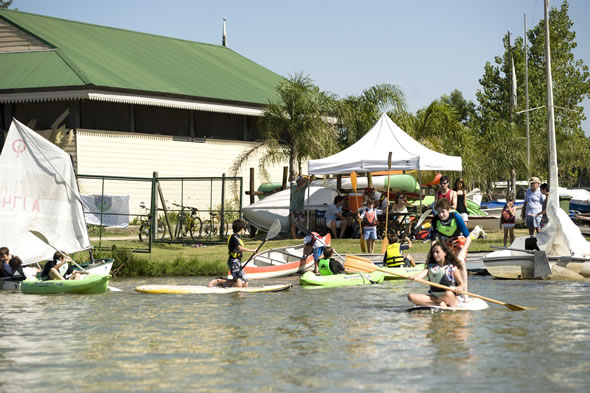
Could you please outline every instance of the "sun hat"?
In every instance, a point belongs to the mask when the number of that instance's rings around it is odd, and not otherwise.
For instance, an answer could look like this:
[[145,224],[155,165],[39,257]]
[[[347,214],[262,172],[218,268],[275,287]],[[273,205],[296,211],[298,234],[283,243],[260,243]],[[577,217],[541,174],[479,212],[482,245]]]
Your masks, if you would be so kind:
[[541,182],[539,178],[535,176],[534,176],[530,178],[529,183],[530,184],[534,183],[541,184]]

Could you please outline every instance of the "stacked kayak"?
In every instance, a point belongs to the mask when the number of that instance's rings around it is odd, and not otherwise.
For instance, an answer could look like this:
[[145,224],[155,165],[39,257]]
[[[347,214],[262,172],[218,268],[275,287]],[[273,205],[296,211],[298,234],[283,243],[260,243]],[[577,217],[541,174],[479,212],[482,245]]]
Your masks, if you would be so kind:
[[384,281],[385,277],[384,273],[377,271],[370,273],[364,273],[342,274],[322,276],[318,276],[311,272],[304,273],[300,278],[300,284],[303,286],[313,286],[334,287],[345,286],[368,285],[375,283],[380,283]]
[[26,294],[51,294],[64,293],[87,294],[98,294],[105,293],[108,288],[108,284],[111,277],[110,275],[100,274],[89,274],[87,275],[83,275],[81,279],[77,280],[49,280],[43,281],[32,278],[22,281],[21,286],[22,292]]

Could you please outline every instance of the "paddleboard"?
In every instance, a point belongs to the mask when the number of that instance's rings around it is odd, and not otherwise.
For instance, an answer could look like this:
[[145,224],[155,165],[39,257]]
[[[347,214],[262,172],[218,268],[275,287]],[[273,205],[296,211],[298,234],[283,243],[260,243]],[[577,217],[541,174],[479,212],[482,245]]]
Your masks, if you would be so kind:
[[288,290],[294,286],[291,284],[284,284],[280,285],[259,286],[253,287],[214,287],[210,288],[206,286],[176,285],[144,285],[136,287],[135,290],[138,292],[156,294],[222,294],[240,292],[252,293],[267,292],[276,292]]
[[484,300],[477,298],[470,297],[468,302],[460,302],[458,307],[451,307],[429,306],[419,306],[411,307],[405,311],[412,313],[417,312],[424,312],[431,313],[449,311],[478,311],[483,310],[488,308],[489,306]]

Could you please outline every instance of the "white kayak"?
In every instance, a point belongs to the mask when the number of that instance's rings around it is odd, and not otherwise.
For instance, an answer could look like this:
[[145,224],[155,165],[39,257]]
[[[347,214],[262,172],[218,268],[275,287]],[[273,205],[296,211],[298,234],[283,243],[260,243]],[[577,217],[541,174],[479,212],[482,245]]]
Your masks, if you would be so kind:
[[185,285],[144,285],[136,287],[135,290],[138,292],[156,294],[222,294],[240,292],[252,293],[267,292],[276,292],[288,290],[294,286],[291,284],[281,284],[277,285],[260,286],[248,287],[213,287]]
[[467,302],[460,301],[457,307],[426,306],[418,306],[412,307],[406,310],[408,312],[428,312],[435,313],[433,312],[454,311],[478,311],[483,310],[489,308],[489,305],[483,300],[478,298],[470,297]]

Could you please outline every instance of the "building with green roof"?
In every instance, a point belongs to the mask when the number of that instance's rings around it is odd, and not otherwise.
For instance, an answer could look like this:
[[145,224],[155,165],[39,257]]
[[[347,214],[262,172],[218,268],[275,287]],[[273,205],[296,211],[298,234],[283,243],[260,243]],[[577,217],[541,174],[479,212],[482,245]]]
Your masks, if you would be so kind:
[[[205,211],[216,209],[223,198],[231,198],[229,190],[224,193],[221,183],[205,178],[236,175],[246,178],[249,167],[256,166],[262,152],[250,155],[246,166],[237,172],[233,170],[234,161],[258,145],[259,133],[256,127],[266,104],[277,97],[276,88],[282,77],[224,46],[194,42],[4,9],[0,9],[0,146],[13,118],[25,123],[70,153],[78,175],[104,176],[148,179],[157,171],[160,177],[203,177],[202,181],[167,183],[163,188],[168,203],[187,203]],[[131,214],[139,214],[138,205],[150,201],[150,182],[113,181],[105,183],[82,176],[79,180],[80,193],[128,197]],[[284,162],[267,169],[272,180],[281,180]]]
[[9,10],[0,8],[0,129],[6,130],[13,116],[25,123],[35,121],[37,129],[50,128],[67,111],[62,123],[67,127],[116,131],[169,134],[177,136],[248,140],[256,140],[256,120],[262,113],[265,104],[276,96],[275,89],[282,77],[224,46],[201,43]]

